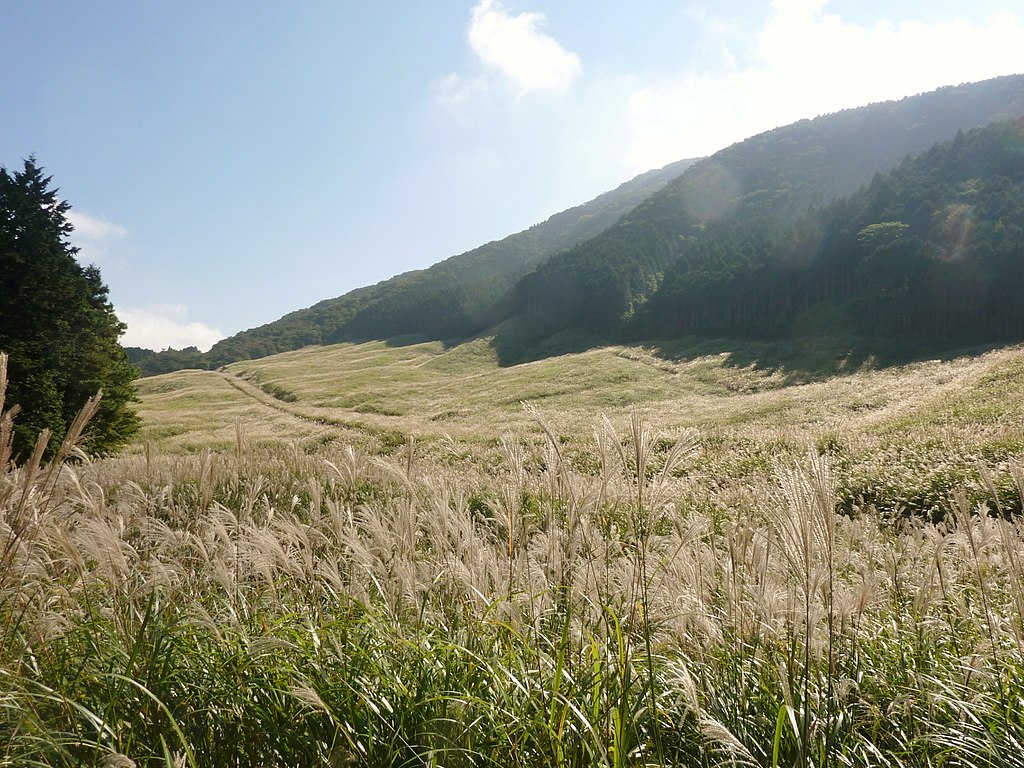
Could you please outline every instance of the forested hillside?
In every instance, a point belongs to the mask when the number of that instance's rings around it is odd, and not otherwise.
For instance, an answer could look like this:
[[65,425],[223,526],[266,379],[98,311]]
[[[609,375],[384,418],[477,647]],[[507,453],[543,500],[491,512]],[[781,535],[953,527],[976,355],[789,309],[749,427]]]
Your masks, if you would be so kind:
[[[803,121],[750,138],[697,163],[603,234],[547,261],[517,284],[509,316],[516,317],[516,340],[501,345],[508,363],[530,352],[541,339],[567,329],[580,328],[601,334],[619,334],[677,264],[724,262],[722,269],[750,272],[743,264],[757,256],[745,251],[766,225],[786,227],[813,206],[822,206],[869,183],[875,174],[888,171],[905,158],[953,137],[956,131],[1024,115],[1024,76],[1011,76],[975,84],[950,87],[895,102],[881,103]],[[647,322],[644,328],[659,331],[688,326],[687,319],[675,323]],[[701,282],[693,275],[692,291],[701,292]],[[673,292],[686,291],[676,276]],[[670,312],[666,301],[662,300],[662,313]]]
[[812,311],[815,329],[898,338],[911,345],[934,348],[952,344],[1024,339],[1024,311],[1018,298],[1024,294],[1024,119],[974,129],[907,161],[886,178],[879,177],[866,189],[786,226],[770,220],[713,222],[687,249],[685,256],[670,266],[662,285],[632,324],[640,336],[672,337],[687,333],[756,336],[804,332],[813,324],[801,314]]

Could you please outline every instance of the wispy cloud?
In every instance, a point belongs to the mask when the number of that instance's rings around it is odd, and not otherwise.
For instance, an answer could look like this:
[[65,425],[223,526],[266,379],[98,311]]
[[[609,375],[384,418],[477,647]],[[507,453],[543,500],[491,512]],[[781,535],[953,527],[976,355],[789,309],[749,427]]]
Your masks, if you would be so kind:
[[70,238],[71,243],[79,249],[78,260],[85,264],[95,264],[99,266],[109,266],[114,257],[113,253],[119,244],[127,239],[128,231],[121,225],[91,216],[79,210],[69,210],[66,216],[74,228]]
[[[826,0],[774,0],[770,17],[758,32],[751,51],[728,50],[735,42],[723,34],[720,40],[723,54],[716,66],[708,66],[643,86],[633,92],[629,104],[631,140],[623,164],[636,171],[652,168],[683,157],[708,154],[749,136],[799,119],[845,108],[1020,71],[1024,63],[1024,19],[1013,13],[992,14],[983,24],[956,19],[933,23],[882,21],[867,27],[826,12]],[[708,18],[705,30],[714,36],[717,26]]]
[[547,21],[545,14],[536,12],[511,13],[497,0],[482,0],[472,9],[467,41],[483,67],[483,74],[475,78],[465,78],[458,75],[449,75],[439,83],[441,92],[448,100],[459,101],[487,87],[491,78],[497,76],[512,86],[518,96],[522,97],[535,92],[561,92],[567,90],[582,74],[582,64],[579,56],[567,50],[553,38],[540,30]]
[[180,304],[172,305],[152,305],[141,308],[129,308],[117,309],[118,318],[127,325],[127,330],[121,340],[121,345],[141,347],[158,351],[169,348],[180,349],[193,346],[207,352],[213,344],[225,337],[223,332],[199,322],[189,320],[187,306]]

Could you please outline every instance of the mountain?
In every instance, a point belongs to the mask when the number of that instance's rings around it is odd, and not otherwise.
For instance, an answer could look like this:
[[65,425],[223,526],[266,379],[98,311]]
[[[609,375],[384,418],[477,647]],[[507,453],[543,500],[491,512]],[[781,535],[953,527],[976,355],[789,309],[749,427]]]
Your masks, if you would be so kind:
[[[455,340],[488,333],[503,365],[602,340],[665,338],[686,333],[792,334],[797,317],[819,299],[840,304],[845,313],[853,295],[827,281],[868,279],[869,267],[829,272],[822,261],[857,262],[858,256],[833,256],[819,236],[824,230],[861,247],[857,237],[900,250],[909,244],[895,234],[902,232],[926,242],[918,231],[870,227],[898,223],[913,227],[930,209],[919,199],[920,215],[869,222],[858,229],[843,216],[868,204],[857,189],[887,189],[901,199],[882,175],[962,131],[1024,116],[1024,76],[1018,75],[940,89],[924,94],[825,115],[762,133],[699,161],[682,161],[639,177],[582,206],[565,211],[532,228],[436,264],[323,302],[219,342],[208,354],[132,351],[144,372],[161,372],[170,366],[211,367],[315,344],[412,336],[422,339]],[[825,286],[808,291],[805,267],[811,260]],[[769,280],[802,285],[809,298],[800,301]],[[889,315],[862,295],[857,301],[878,319]]]
[[515,329],[508,340],[496,340],[506,363],[531,356],[547,337],[575,328],[604,336],[624,333],[635,314],[658,289],[667,271],[696,249],[707,259],[701,244],[710,236],[726,261],[743,260],[743,254],[730,252],[720,232],[723,221],[755,228],[765,222],[784,227],[812,207],[824,205],[869,183],[875,175],[890,170],[903,159],[953,137],[959,131],[1024,114],[1024,76],[1009,76],[830,114],[770,131],[738,143],[698,162],[603,233],[549,259],[516,283],[504,320]]
[[[695,160],[683,160],[643,174],[586,203],[557,214],[527,230],[452,257],[423,270],[412,271],[289,314],[273,322],[219,341],[204,358],[205,364],[215,367],[240,359],[256,358],[313,344],[391,337],[412,334],[434,339],[468,338],[487,327],[494,319],[496,307],[514,283],[546,258],[592,237],[614,224],[619,218],[683,172]],[[159,354],[150,364],[159,366]]]

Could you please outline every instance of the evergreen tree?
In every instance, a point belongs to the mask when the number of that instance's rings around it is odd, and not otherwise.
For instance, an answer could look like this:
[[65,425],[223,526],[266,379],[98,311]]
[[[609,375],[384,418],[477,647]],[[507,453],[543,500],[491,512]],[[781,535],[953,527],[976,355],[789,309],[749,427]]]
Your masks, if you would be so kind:
[[50,447],[57,445],[86,399],[102,389],[102,405],[91,423],[85,446],[90,450],[107,451],[123,445],[139,428],[138,418],[133,409],[135,371],[117,340],[125,329],[116,316],[97,267],[81,267],[67,238],[73,228],[66,215],[70,206],[59,198],[33,157],[27,160],[23,170],[12,173],[0,166],[0,350],[9,353],[8,404],[19,404],[22,409],[16,421],[15,453],[27,454],[38,433],[47,427],[54,434]]

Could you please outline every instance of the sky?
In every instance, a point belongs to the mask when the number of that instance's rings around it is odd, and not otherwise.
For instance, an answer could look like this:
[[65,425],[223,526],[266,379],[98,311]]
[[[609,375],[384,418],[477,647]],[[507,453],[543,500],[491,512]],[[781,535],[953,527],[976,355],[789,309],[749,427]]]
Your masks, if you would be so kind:
[[118,315],[129,327],[121,343],[155,349],[210,346],[220,338],[275,320],[287,313],[502,238],[594,197],[643,172],[683,158],[705,156],[754,134],[806,117],[1006,74],[1024,73],[1024,3],[1019,0],[684,0],[629,3],[606,0],[240,0],[153,2],[133,0],[0,0],[0,165],[14,171],[32,154],[69,204],[80,261],[98,265]]

